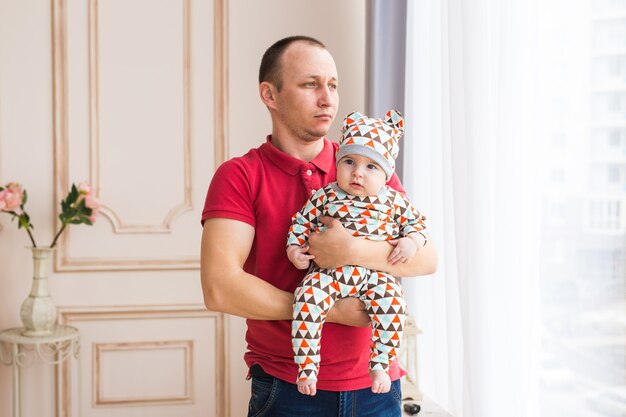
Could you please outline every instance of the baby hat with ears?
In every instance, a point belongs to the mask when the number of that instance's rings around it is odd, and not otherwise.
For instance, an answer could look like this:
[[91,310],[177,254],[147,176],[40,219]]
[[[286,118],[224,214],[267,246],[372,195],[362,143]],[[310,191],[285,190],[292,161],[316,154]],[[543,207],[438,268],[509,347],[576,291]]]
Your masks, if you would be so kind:
[[378,164],[384,170],[388,181],[395,170],[395,160],[399,151],[398,143],[404,132],[404,121],[401,113],[395,110],[390,110],[383,119],[370,118],[358,112],[352,112],[343,120],[342,133],[336,157],[337,162],[346,155],[353,154],[358,154],[369,158]]

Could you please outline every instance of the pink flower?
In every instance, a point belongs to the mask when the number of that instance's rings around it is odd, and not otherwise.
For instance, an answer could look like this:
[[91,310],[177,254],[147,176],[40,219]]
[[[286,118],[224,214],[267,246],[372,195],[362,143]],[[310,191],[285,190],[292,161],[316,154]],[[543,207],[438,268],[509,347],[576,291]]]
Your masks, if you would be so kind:
[[0,192],[0,210],[5,211],[12,211],[18,208],[22,204],[24,191],[22,189],[19,183],[13,182],[8,184],[4,190]]
[[91,209],[91,214],[88,218],[92,224],[94,223],[100,208],[100,205],[98,199],[92,195],[92,188],[90,184],[86,182],[81,182],[76,187],[79,195],[76,201],[75,206],[79,205],[81,201],[85,200],[85,207]]
[[91,185],[87,182],[82,182],[78,184],[77,189],[80,194],[82,194],[86,195],[91,194],[92,190],[92,189]]
[[[71,189],[66,197],[61,203],[62,210],[59,216],[61,222],[61,226],[55,234],[50,246],[51,248],[55,246],[59,237],[68,226],[74,224],[85,224],[89,225],[94,223],[100,209],[100,204],[97,199],[93,195],[93,187],[87,182],[81,182],[78,186],[72,184]],[[27,198],[27,194],[18,182],[12,182],[0,188],[0,212],[4,212],[12,216],[13,220],[17,219],[17,223],[18,229],[25,229],[29,237],[33,247],[37,247],[35,240],[31,232],[33,226],[30,221],[30,217],[24,209]]]
[[95,222],[95,219],[98,213],[100,208],[100,204],[98,200],[90,194],[88,194],[85,198],[85,205],[86,207],[91,209],[93,213],[89,216],[89,220],[93,223]]

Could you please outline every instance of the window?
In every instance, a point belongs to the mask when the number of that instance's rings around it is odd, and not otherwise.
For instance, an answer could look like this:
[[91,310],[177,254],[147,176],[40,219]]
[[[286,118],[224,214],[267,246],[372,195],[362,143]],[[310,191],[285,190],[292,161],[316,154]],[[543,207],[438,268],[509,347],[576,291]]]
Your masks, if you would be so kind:
[[620,167],[616,165],[611,165],[607,167],[607,182],[613,184],[618,183],[620,182],[621,172],[621,167]]
[[617,129],[611,129],[609,133],[609,145],[612,147],[620,147],[621,141],[622,131],[621,131]]
[[574,214],[577,206],[582,208],[583,227],[576,231],[576,221],[569,217],[564,221],[575,230],[545,228],[543,244],[548,248],[559,248],[558,256],[549,251],[542,255],[541,279],[542,301],[542,354],[540,364],[541,417],[571,416],[616,417],[626,416],[626,352],[624,314],[626,306],[626,274],[625,270],[626,238],[625,202],[626,198],[626,164],[619,159],[626,155],[626,125],[626,57],[624,53],[626,42],[626,0],[596,0],[591,3],[593,14],[585,17],[582,12],[578,23],[582,31],[591,28],[589,49],[571,50],[570,59],[574,62],[583,62],[586,58],[592,72],[587,85],[563,86],[559,93],[573,102],[587,100],[589,112],[577,121],[571,112],[565,119],[562,113],[550,115],[557,121],[562,121],[564,125],[555,128],[569,128],[588,132],[587,137],[567,144],[563,151],[573,158],[569,160],[587,179],[574,191],[563,186],[560,190],[555,180],[561,161],[552,163],[550,174],[553,185],[547,195],[553,207],[558,201],[558,195],[568,195],[570,199],[561,199]]

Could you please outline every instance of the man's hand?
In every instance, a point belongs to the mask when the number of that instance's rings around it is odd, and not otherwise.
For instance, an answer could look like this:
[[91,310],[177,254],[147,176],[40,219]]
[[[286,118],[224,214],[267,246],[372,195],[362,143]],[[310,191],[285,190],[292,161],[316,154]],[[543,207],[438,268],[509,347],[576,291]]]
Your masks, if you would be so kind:
[[319,219],[327,229],[317,233],[312,233],[309,238],[309,253],[315,257],[314,261],[320,268],[329,269],[334,269],[349,264],[351,250],[354,238],[341,224],[338,220],[328,216],[324,216]]
[[356,298],[348,297],[337,301],[330,310],[327,316],[327,322],[331,322],[356,327],[367,327],[372,323],[363,302]]

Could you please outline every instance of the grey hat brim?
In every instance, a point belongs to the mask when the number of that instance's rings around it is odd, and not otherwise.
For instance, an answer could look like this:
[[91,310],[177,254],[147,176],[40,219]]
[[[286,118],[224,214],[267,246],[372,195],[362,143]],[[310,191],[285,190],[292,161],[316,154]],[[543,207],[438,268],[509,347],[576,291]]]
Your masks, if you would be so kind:
[[364,156],[372,160],[382,168],[386,175],[388,181],[394,173],[394,167],[390,166],[389,162],[378,152],[368,147],[362,145],[354,144],[350,144],[348,145],[341,145],[338,150],[336,155],[336,159],[337,163],[346,155],[355,154]]

